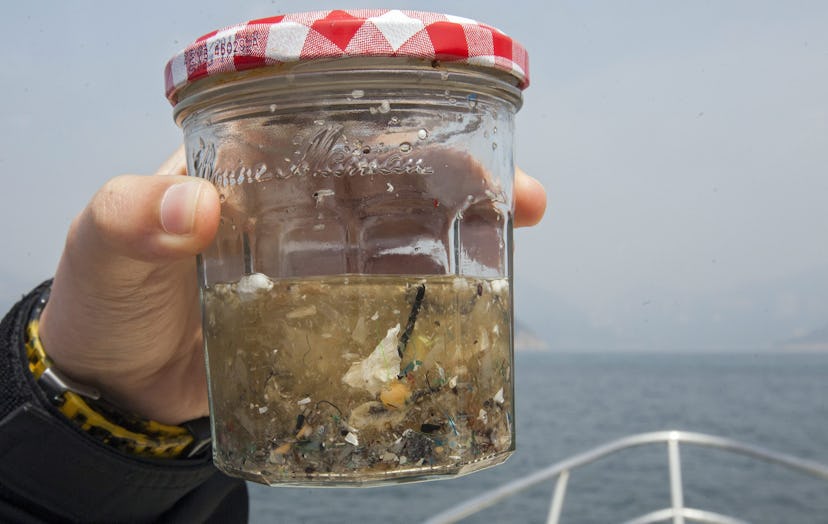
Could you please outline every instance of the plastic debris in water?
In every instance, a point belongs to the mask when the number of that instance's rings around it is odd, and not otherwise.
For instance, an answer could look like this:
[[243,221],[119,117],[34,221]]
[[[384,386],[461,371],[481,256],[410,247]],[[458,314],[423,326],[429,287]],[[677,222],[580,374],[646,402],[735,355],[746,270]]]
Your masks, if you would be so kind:
[[383,389],[385,384],[398,376],[400,372],[401,358],[397,351],[397,337],[400,331],[400,323],[388,330],[386,335],[377,345],[372,353],[364,360],[353,363],[341,380],[352,387],[365,389],[373,394],[379,394]]
[[352,432],[348,432],[346,436],[344,438],[345,441],[354,446],[358,446],[359,442],[358,438],[356,434]]
[[387,407],[397,409],[402,408],[410,396],[411,390],[409,386],[399,380],[393,382],[385,389],[380,394],[380,401]]
[[407,323],[406,328],[401,337],[397,348],[400,357],[402,357],[416,322],[425,294],[425,284],[420,284],[417,289]]
[[[452,471],[469,466],[473,469],[501,461],[512,448],[512,387],[509,366],[509,289],[507,279],[405,276],[375,277],[356,276],[272,282],[272,289],[257,275],[246,276],[241,289],[255,297],[242,303],[237,283],[217,284],[205,290],[206,318],[228,319],[225,323],[205,322],[211,338],[211,378],[222,381],[231,392],[214,405],[218,434],[229,443],[219,451],[217,460],[249,478],[274,483],[319,477],[337,482],[346,477],[362,480],[395,478],[423,468],[423,472]],[[255,319],[258,323],[254,330],[247,322]]]
[[254,273],[252,274],[243,276],[239,281],[236,288],[240,300],[243,301],[252,300],[259,292],[270,291],[273,287],[273,283],[266,275],[259,273]]
[[310,305],[303,307],[297,308],[287,313],[285,317],[289,319],[294,319],[303,318],[311,316],[316,315],[317,311],[315,305]]

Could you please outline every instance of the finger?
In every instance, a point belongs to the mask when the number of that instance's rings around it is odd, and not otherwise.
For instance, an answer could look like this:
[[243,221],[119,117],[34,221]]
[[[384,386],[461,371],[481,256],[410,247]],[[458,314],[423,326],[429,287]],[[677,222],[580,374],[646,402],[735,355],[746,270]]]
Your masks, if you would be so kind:
[[517,168],[514,188],[515,204],[515,226],[520,227],[531,226],[540,222],[544,215],[547,202],[545,189],[541,183],[528,175],[519,168]]
[[147,262],[157,263],[190,257],[205,249],[214,238],[218,225],[220,210],[219,197],[213,185],[201,179],[177,175],[140,176],[124,175],[108,181],[72,225],[67,245],[82,258],[119,256]]
[[172,155],[160,165],[155,174],[160,175],[187,175],[186,165],[186,161],[184,145],[182,143]]

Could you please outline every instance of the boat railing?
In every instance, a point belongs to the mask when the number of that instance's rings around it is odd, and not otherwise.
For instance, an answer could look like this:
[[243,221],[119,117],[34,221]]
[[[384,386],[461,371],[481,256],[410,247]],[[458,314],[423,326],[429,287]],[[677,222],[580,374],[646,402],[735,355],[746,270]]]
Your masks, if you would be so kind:
[[747,524],[743,520],[718,513],[684,506],[684,495],[680,444],[709,447],[747,456],[760,461],[780,465],[810,476],[828,480],[828,466],[815,462],[726,438],[699,433],[680,431],[658,431],[627,436],[576,455],[493,489],[487,491],[428,519],[425,524],[445,524],[457,522],[538,484],[556,479],[549,506],[547,524],[559,524],[570,474],[574,470],[626,449],[653,444],[666,444],[669,473],[670,503],[668,507],[650,512],[628,521],[624,524],[646,524],[673,520],[673,524],[683,524],[687,522],[697,522],[713,524]]

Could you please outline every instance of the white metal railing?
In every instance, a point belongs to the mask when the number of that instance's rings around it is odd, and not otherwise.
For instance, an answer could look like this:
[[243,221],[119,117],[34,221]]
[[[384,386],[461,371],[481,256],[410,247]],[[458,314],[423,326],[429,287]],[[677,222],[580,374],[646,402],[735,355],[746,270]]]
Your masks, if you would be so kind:
[[667,443],[671,505],[667,508],[651,512],[626,522],[625,524],[647,524],[671,520],[675,524],[683,524],[687,521],[715,524],[747,524],[741,520],[717,513],[684,507],[679,444],[688,444],[714,448],[751,457],[765,462],[777,464],[828,481],[828,466],[815,462],[725,438],[698,433],[679,431],[660,431],[633,435],[619,439],[551,465],[525,477],[513,481],[484,493],[428,519],[425,524],[444,524],[453,523],[472,515],[528,488],[557,477],[549,508],[547,524],[559,524],[569,477],[571,471],[625,449],[652,444]]

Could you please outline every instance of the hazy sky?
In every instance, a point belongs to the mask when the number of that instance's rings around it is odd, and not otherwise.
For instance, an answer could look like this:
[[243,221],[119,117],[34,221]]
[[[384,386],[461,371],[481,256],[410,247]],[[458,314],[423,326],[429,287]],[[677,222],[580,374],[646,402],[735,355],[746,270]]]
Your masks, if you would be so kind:
[[[763,349],[828,326],[828,13],[827,2],[669,2],[477,2],[397,1],[392,7],[446,12],[478,19],[497,26],[523,43],[529,51],[532,81],[518,120],[517,162],[545,183],[550,193],[549,215],[540,227],[516,234],[517,314],[561,349]],[[18,295],[53,273],[68,223],[103,181],[119,173],[151,173],[182,137],[163,94],[163,66],[173,53],[205,32],[232,23],[283,12],[342,7],[388,7],[386,2],[202,2],[117,2],[13,3],[5,6],[0,28],[5,38],[0,96],[2,193],[0,225],[5,243],[0,260],[0,306],[7,307]]]

